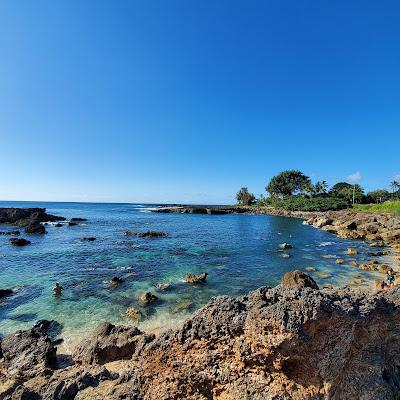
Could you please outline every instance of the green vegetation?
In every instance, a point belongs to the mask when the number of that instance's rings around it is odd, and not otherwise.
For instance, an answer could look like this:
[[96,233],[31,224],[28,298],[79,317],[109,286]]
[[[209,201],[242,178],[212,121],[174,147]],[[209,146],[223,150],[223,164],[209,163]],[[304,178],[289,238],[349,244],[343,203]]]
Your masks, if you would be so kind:
[[354,208],[357,211],[361,211],[375,213],[388,213],[396,215],[400,215],[400,201],[388,201],[381,204],[371,204],[355,205]]
[[239,205],[248,206],[253,204],[255,200],[255,195],[249,192],[247,187],[242,187],[236,195],[236,201],[237,199]]
[[249,206],[254,204],[258,207],[270,207],[281,208],[292,211],[317,211],[338,210],[353,207],[356,211],[384,212],[396,214],[400,214],[400,183],[396,179],[390,183],[391,193],[385,189],[380,189],[370,192],[365,195],[362,187],[358,184],[352,184],[345,182],[337,182],[328,192],[328,183],[325,181],[319,181],[313,184],[310,178],[298,170],[286,170],[271,178],[265,189],[269,193],[269,197],[265,197],[261,194],[258,199],[248,191],[247,187],[242,187],[236,196],[239,206]]

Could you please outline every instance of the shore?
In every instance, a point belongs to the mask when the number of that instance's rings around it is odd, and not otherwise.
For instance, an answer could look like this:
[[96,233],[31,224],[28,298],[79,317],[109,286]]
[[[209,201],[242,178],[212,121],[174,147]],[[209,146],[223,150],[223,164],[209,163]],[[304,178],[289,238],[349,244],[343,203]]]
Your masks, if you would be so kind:
[[300,399],[396,399],[399,390],[396,370],[390,367],[399,364],[400,346],[395,334],[400,328],[400,288],[376,293],[349,288],[332,290],[319,288],[313,279],[300,271],[286,273],[278,287],[262,287],[242,297],[219,296],[213,299],[178,328],[158,335],[142,332],[135,327],[114,326],[103,322],[77,346],[67,367],[61,365],[54,345],[48,337],[45,330],[38,327],[6,336],[1,343],[3,359],[0,381],[0,392],[3,399],[30,398],[74,399],[79,400],[108,399],[165,400],[169,399],[218,400],[233,399],[237,400],[283,398]]

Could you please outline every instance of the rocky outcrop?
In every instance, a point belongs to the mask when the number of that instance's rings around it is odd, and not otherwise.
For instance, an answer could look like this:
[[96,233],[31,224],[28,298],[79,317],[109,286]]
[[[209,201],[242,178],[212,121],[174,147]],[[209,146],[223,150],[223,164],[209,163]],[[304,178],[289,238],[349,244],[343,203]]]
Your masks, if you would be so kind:
[[129,231],[125,231],[124,234],[124,236],[134,236],[144,238],[152,238],[167,237],[169,233],[157,231],[136,232]]
[[[308,287],[298,287],[293,273],[295,285],[283,283],[275,288],[263,287],[241,297],[220,296],[213,299],[184,323],[180,328],[147,338],[135,328],[123,328],[103,323],[98,330],[80,345],[74,355],[77,362],[84,364],[51,372],[47,377],[40,375],[20,382],[13,390],[51,399],[104,399],[167,400],[171,399],[216,400],[326,399],[335,400],[396,400],[400,389],[399,369],[400,361],[400,288],[374,293],[347,288],[318,290]],[[119,376],[95,365],[122,358],[126,358]],[[124,346],[132,342],[136,343],[126,351]]]
[[28,240],[23,238],[12,238],[8,240],[12,245],[20,247],[23,246],[30,244],[32,243]]
[[47,214],[45,208],[0,208],[0,224],[6,223],[18,226],[28,226],[32,224],[38,224],[42,222],[51,222],[64,220],[66,218]]
[[45,228],[42,224],[38,223],[32,223],[25,228],[25,233],[28,234],[44,234],[46,233]]
[[9,296],[13,294],[13,290],[11,289],[0,289],[0,299],[4,298],[5,297]]
[[154,335],[143,334],[140,330],[135,327],[123,326],[116,326],[106,322],[99,325],[91,335],[80,344],[76,348],[72,356],[75,362],[81,364],[104,364],[115,360],[130,359],[135,353],[139,354],[144,345],[145,345],[154,339]]
[[296,270],[296,271],[287,272],[283,277],[281,282],[281,286],[284,287],[300,288],[304,288],[308,287],[309,288],[318,290],[319,288],[317,284],[312,277],[300,271]]
[[205,284],[207,279],[208,273],[196,274],[190,273],[185,276],[185,281],[188,283],[196,285],[197,284]]
[[9,375],[22,374],[30,376],[34,375],[38,370],[42,371],[47,368],[55,368],[57,364],[56,354],[56,350],[50,339],[42,329],[38,328],[34,328],[24,331],[17,331],[16,333],[5,336],[2,340],[1,345],[1,352],[3,356],[3,366]]

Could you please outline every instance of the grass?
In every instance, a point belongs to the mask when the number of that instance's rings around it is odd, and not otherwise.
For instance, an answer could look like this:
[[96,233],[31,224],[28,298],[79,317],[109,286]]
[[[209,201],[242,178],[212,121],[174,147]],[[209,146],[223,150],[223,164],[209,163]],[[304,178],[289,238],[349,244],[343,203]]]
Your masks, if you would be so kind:
[[353,206],[354,210],[375,213],[387,213],[395,215],[400,215],[400,201],[387,201],[387,202],[380,204],[375,204],[357,205]]

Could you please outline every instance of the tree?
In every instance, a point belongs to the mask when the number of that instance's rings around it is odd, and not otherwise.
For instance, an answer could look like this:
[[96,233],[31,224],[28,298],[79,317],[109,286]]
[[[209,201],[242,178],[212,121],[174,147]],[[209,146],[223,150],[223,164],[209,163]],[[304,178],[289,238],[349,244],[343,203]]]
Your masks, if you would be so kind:
[[379,203],[381,203],[390,199],[390,193],[385,189],[378,189],[367,194],[367,198],[368,202]]
[[350,203],[352,203],[353,201],[353,193],[354,195],[354,201],[356,203],[360,203],[363,201],[364,197],[364,192],[361,186],[357,184],[353,185],[348,184],[350,186],[342,188],[339,192],[335,192],[335,196],[343,198]]
[[343,189],[351,189],[352,187],[352,185],[346,182],[338,182],[331,188],[330,193],[330,194],[334,196],[339,194]]
[[311,183],[309,177],[305,176],[301,171],[295,170],[288,170],[280,173],[272,178],[265,189],[274,197],[282,197],[284,198],[302,192],[307,184]]
[[242,187],[236,195],[236,198],[239,204],[242,205],[247,206],[252,204],[255,200],[255,196],[251,193],[249,192],[247,187]]
[[315,184],[315,188],[316,194],[325,194],[327,192],[328,184],[327,182],[323,180],[324,181],[319,181]]
[[315,195],[317,193],[316,188],[311,182],[306,182],[302,188],[305,193],[308,194],[311,199],[312,199],[313,195]]
[[390,183],[390,187],[392,190],[392,198],[394,198],[394,194],[396,190],[400,188],[400,184],[399,183],[396,179],[394,180]]

